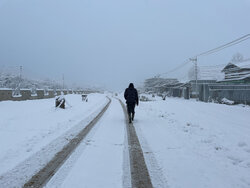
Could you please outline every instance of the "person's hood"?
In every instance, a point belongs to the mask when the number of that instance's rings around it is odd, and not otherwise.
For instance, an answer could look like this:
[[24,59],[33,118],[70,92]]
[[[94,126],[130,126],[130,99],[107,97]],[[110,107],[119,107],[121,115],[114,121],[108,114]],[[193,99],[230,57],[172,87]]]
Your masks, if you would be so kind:
[[130,89],[134,88],[134,87],[133,83],[130,83],[129,86]]

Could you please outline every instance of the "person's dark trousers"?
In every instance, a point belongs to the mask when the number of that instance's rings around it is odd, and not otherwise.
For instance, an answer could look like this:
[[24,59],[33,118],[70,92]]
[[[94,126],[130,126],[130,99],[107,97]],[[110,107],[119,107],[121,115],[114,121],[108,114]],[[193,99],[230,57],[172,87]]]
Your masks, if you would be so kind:
[[127,103],[127,110],[129,118],[129,123],[131,123],[133,121],[135,112],[134,110],[135,108],[135,103]]

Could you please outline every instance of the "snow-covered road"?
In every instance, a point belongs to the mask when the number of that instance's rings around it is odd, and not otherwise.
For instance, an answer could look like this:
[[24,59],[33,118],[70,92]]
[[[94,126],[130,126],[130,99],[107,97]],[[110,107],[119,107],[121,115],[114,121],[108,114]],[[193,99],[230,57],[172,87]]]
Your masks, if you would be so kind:
[[54,99],[49,99],[29,101],[14,102],[12,101],[1,102],[0,107],[1,116],[0,125],[0,187],[17,187],[23,184],[33,175],[51,160],[55,155],[58,152],[94,118],[108,102],[108,101],[105,95],[97,94],[90,94],[88,98],[88,103],[81,101],[81,95],[71,95],[65,96],[67,102],[73,106],[66,106],[66,110],[60,109],[55,109],[54,104]]
[[[134,126],[142,148],[144,157],[153,186],[157,188],[167,187],[176,188],[188,187],[189,188],[198,187],[219,188],[223,187],[232,188],[250,188],[250,139],[249,135],[250,129],[250,107],[241,105],[232,106],[210,103],[198,102],[194,100],[185,100],[177,98],[168,98],[164,101],[155,96],[154,101],[140,103],[136,110]],[[47,184],[45,188],[56,187],[109,187],[122,187],[126,188],[131,187],[130,165],[128,142],[124,113],[121,106],[117,100],[113,98],[109,108],[83,141]],[[23,103],[7,102],[0,103],[0,111],[3,115],[0,126],[1,141],[0,154],[0,168],[3,172],[7,169],[14,169],[10,172],[15,172],[15,165],[8,166],[7,161],[17,163],[22,160],[15,159],[19,156],[24,159],[31,145],[31,153],[41,149],[42,145],[56,138],[67,138],[64,134],[74,127],[81,127],[78,121],[85,123],[93,119],[93,114],[103,107],[107,102],[104,95],[93,94],[91,103],[78,103],[80,98],[67,98],[73,102],[73,107],[64,111],[56,111],[52,107],[49,111],[42,105],[47,100],[31,101],[23,101]],[[40,105],[40,109],[34,109],[32,116],[28,116],[24,110],[20,115],[20,109],[24,109],[28,105],[35,106]],[[44,139],[39,139],[44,132],[58,128],[58,132],[54,131],[51,137],[45,136]],[[23,134],[21,145],[18,133],[14,131],[16,129]],[[6,183],[9,179],[2,179],[0,174],[0,188],[2,182]],[[29,138],[35,137],[39,140],[34,144]],[[51,116],[46,120],[46,114],[59,114],[61,115]],[[61,123],[55,118],[64,115]],[[26,122],[39,122],[34,128],[34,124],[26,124]],[[6,185],[23,185],[17,182]],[[45,120],[49,126],[44,127]],[[14,109],[20,105],[19,110]],[[60,139],[58,146],[62,145]],[[28,114],[30,108],[26,108]],[[10,140],[9,146],[6,142]]]
[[121,106],[117,100],[113,99],[108,110],[106,111],[104,115],[100,120],[95,126],[91,132],[85,140],[76,150],[67,161],[54,176],[47,185],[46,187],[62,187],[67,188],[71,187],[78,188],[96,188],[105,187],[109,188],[113,187],[116,188],[123,187],[123,155],[124,145],[125,125],[124,115]]

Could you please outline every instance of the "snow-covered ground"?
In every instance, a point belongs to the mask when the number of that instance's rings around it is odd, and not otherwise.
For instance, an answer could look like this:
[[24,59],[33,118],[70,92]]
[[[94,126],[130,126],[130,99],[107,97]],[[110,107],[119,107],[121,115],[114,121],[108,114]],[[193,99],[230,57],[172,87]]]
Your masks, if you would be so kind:
[[[145,159],[154,187],[189,188],[198,187],[219,188],[223,187],[232,188],[250,188],[250,125],[249,121],[250,107],[241,105],[231,106],[220,104],[198,102],[194,100],[187,100],[176,98],[168,98],[164,101],[155,96],[154,101],[142,102],[136,108],[136,114],[134,123],[144,154]],[[101,109],[107,102],[105,95],[91,94],[88,103],[81,102],[80,95],[72,95],[66,96],[67,101],[73,106],[64,110],[54,108],[54,99],[16,102],[0,102],[0,174],[13,169],[16,165],[35,153],[55,139],[62,137],[65,141],[65,133],[75,127],[79,127],[79,122],[86,122],[92,118],[94,113]],[[116,99],[112,98],[112,102],[109,108],[93,129],[46,186],[47,188],[54,187],[130,187],[129,164],[124,116],[121,106]],[[17,183],[12,185],[21,185]]]
[[102,187],[109,188],[113,187],[116,188],[123,187],[123,171],[126,171],[122,168],[126,168],[123,164],[123,152],[126,139],[125,139],[125,117],[123,113],[122,108],[118,100],[113,99],[111,104],[109,108],[101,119],[95,126],[91,132],[85,140],[76,150],[50,181],[46,186],[46,188],[54,187],[71,188],[69,187],[80,188],[98,188]]
[[[36,155],[43,148],[45,154],[45,149],[49,146],[52,151],[48,151],[52,156],[46,158],[37,156],[37,165],[44,163],[53,156],[53,152],[57,152],[57,148],[63,147],[70,137],[77,133],[85,125],[99,112],[108,101],[105,95],[97,94],[90,94],[88,97],[88,102],[83,102],[81,99],[81,95],[69,95],[65,96],[67,104],[66,105],[66,109],[54,108],[55,99],[32,100],[16,102],[8,101],[0,102],[0,112],[1,116],[0,123],[0,175],[4,175],[21,163],[30,157]],[[57,140],[57,144],[49,145],[51,142]],[[25,167],[21,165],[21,169],[25,169]],[[9,172],[8,178],[11,174]],[[15,172],[19,170],[14,170]]]
[[[167,98],[165,102],[156,97],[155,101],[147,102],[142,102],[136,109],[136,117],[134,123],[140,141],[143,149],[145,158],[154,187],[171,187],[175,188],[180,187],[200,187],[219,188],[224,187],[231,188],[240,187],[245,188],[250,187],[250,142],[249,133],[250,129],[249,118],[250,108],[241,106],[230,106],[218,104],[197,102],[193,100],[186,100],[171,98]],[[101,122],[98,123],[99,128],[91,138],[81,145],[82,149],[80,154],[76,150],[77,162],[74,162],[74,157],[67,162],[70,164],[64,166],[48,184],[47,187],[100,187],[100,183],[104,187],[120,187],[123,181],[123,185],[129,185],[125,176],[128,172],[124,166],[126,159],[125,154],[123,161],[121,157],[122,149],[119,147],[126,147],[126,139],[123,145],[123,135],[127,134],[122,130],[125,125],[123,118],[121,108],[113,98],[113,103]],[[121,178],[121,174],[122,162],[123,164],[123,180]]]
[[166,98],[166,102],[161,100],[150,102],[141,102],[136,111],[136,119],[134,124],[144,151],[144,155],[148,166],[152,176],[154,176],[155,167],[160,169],[159,174],[164,176],[160,179],[167,180],[168,186],[174,188],[181,187],[200,187],[219,188],[223,187],[232,188],[239,187],[250,188],[250,182],[250,110],[249,106],[245,107],[241,106],[229,106],[220,104],[206,103],[176,98]]

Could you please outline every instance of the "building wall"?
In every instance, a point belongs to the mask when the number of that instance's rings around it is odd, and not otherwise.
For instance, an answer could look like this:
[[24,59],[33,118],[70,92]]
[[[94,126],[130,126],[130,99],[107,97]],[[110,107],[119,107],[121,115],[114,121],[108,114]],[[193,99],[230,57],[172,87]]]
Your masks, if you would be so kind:
[[12,90],[11,89],[7,90],[3,89],[5,90],[0,90],[0,101],[11,100],[12,100]]
[[246,85],[241,85],[237,84],[233,85],[220,85],[216,84],[218,85],[209,85],[209,96],[212,100],[219,101],[223,98],[225,98],[234,101],[235,103],[250,104],[250,84]]
[[195,89],[191,87],[177,88],[168,88],[167,90],[168,96],[177,97],[184,97],[185,99],[189,99],[189,97],[196,97],[201,101],[208,102],[216,101],[215,102],[221,103],[223,98],[230,100],[235,102],[235,104],[249,104],[250,106],[250,84],[235,84],[209,83],[200,83],[198,84],[197,85],[197,90],[198,92],[196,96],[194,96],[191,92],[190,94],[190,89]]
[[58,97],[59,96],[61,95],[61,91],[59,90],[56,91]]
[[44,90],[37,90],[37,99],[44,99]]
[[[0,89],[0,101],[12,100],[13,101],[31,100],[40,99],[52,98],[56,96],[54,94],[54,90],[49,90],[47,95],[44,94],[44,90],[37,90],[37,95],[31,95],[31,90],[29,89],[21,89],[20,92],[21,94],[22,95],[13,97],[12,92],[14,91],[11,89]],[[59,90],[56,91],[57,95],[61,95],[61,91]],[[71,92],[62,92],[66,95]],[[84,91],[78,91],[78,93],[84,93]],[[75,93],[73,90],[71,93]]]

